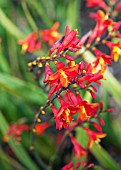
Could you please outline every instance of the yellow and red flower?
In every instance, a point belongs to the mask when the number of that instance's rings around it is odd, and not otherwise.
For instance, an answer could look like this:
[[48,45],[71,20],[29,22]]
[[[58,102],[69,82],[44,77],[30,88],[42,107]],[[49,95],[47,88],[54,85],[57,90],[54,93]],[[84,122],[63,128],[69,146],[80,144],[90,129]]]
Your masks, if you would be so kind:
[[[51,85],[54,84],[58,84],[60,82],[63,87],[67,87],[71,81],[72,79],[72,78],[76,77],[77,73],[77,65],[71,66],[66,68],[64,64],[65,63],[59,62],[56,63],[57,72],[53,74],[48,77],[48,80],[44,81],[47,82]],[[48,74],[48,73],[49,72],[45,73]],[[45,77],[47,77],[46,74]]]
[[61,129],[63,128],[61,127],[67,128],[69,123],[72,123],[70,122],[74,119],[72,117],[75,113],[76,115],[77,109],[75,108],[74,110],[74,107],[68,103],[63,100],[61,96],[59,98],[60,105],[60,109],[58,109],[53,105],[51,105],[52,110],[54,114],[54,118],[56,122],[56,129],[62,130]]
[[28,52],[32,53],[33,52],[36,50],[39,50],[41,47],[42,46],[40,41],[39,40],[38,34],[35,32],[31,32],[33,33],[29,34],[27,38],[23,40],[19,40],[18,43],[18,44],[22,46],[22,51],[23,53]]
[[89,139],[88,148],[91,149],[93,145],[94,142],[99,143],[100,142],[100,138],[103,138],[107,135],[105,133],[99,132],[95,132],[85,127],[84,126],[84,130],[87,132]]
[[65,35],[57,42],[51,47],[49,54],[49,57],[56,49],[56,54],[58,54],[63,51],[67,49],[71,51],[75,50],[73,49],[78,49],[80,48],[79,44],[80,40],[76,37],[78,33],[77,30],[72,30],[71,32],[68,26],[66,26]]
[[95,15],[95,18],[94,18],[96,21],[96,25],[91,34],[88,41],[88,45],[90,45],[95,38],[98,42],[99,41],[102,35],[102,34],[106,32],[108,27],[111,25],[112,25],[112,21],[109,19],[108,18],[108,14],[105,14],[103,11],[99,10],[98,10]]
[[94,116],[98,110],[98,103],[93,103],[91,104],[84,100],[83,101],[79,93],[77,96],[70,90],[69,89],[65,95],[65,98],[68,104],[70,104],[71,110],[72,111],[75,113],[79,112],[79,120],[83,121],[87,120],[90,116]]
[[103,43],[109,47],[111,54],[111,55],[115,62],[117,62],[119,58],[121,55],[121,42],[116,43],[109,41],[104,41]]
[[42,41],[47,42],[48,42],[49,45],[52,45],[61,38],[61,34],[57,31],[59,27],[59,22],[55,22],[53,26],[51,27],[53,28],[42,30],[40,32],[40,36],[42,39]]

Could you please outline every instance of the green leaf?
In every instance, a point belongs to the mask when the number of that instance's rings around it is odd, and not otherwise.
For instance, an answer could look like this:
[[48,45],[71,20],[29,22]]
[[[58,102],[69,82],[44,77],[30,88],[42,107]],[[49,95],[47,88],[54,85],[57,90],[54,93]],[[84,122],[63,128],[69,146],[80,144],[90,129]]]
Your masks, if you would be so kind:
[[38,13],[42,19],[45,24],[49,27],[51,27],[53,23],[50,19],[48,15],[47,16],[46,12],[43,7],[41,3],[42,2],[40,2],[37,0],[32,1],[28,0],[26,0],[27,4],[31,7],[30,8],[32,7],[34,10],[34,12],[35,10],[37,14]]
[[101,167],[96,165],[96,166],[93,167],[94,170],[105,170]]
[[[19,163],[14,159],[6,154],[4,152],[2,149],[0,149],[0,157],[4,162],[6,164],[6,163],[9,165],[9,170],[12,170],[14,168],[18,170],[25,170],[25,168],[22,165],[20,165],[20,163]],[[11,166],[13,166],[11,167]],[[14,167],[12,168],[12,167]]]
[[10,69],[7,61],[5,57],[5,55],[4,57],[1,49],[0,51],[0,70],[6,73],[10,73]]
[[[27,168],[30,170],[38,170],[37,166],[35,165],[27,153],[22,146],[23,145],[16,145],[13,140],[9,140],[9,144],[12,149],[16,155],[19,159],[26,167]],[[1,119],[0,127],[2,134],[5,135],[5,134],[8,129],[8,124],[4,117],[2,113],[0,111],[0,121]]]
[[118,165],[110,156],[106,151],[105,149],[101,147],[101,148],[95,144],[94,144],[92,149],[91,150],[92,153],[96,158],[102,165],[103,167],[109,170],[120,170],[121,168],[121,167],[118,166]]
[[21,4],[26,17],[31,27],[34,31],[37,31],[38,29],[32,17],[28,8],[27,9],[27,5],[25,1],[21,1]]
[[73,29],[75,29],[79,24],[80,9],[80,0],[70,0],[68,5],[67,8],[67,14],[66,12],[67,16],[67,24]]
[[0,22],[3,27],[9,32],[11,33],[9,34],[12,34],[15,38],[19,39],[24,37],[24,35],[19,29],[15,24],[14,26],[14,24],[5,14],[1,8],[0,9]]
[[22,98],[26,101],[27,101],[36,105],[40,105],[44,104],[46,99],[47,99],[47,95],[43,92],[43,90],[35,85],[32,84],[19,79],[9,75],[3,74],[0,73],[0,87],[4,89],[6,91],[13,95],[16,95]]
[[107,80],[103,82],[103,84],[106,88],[113,96],[119,105],[121,106],[121,86],[117,79],[108,71],[106,71],[105,75],[104,75]]

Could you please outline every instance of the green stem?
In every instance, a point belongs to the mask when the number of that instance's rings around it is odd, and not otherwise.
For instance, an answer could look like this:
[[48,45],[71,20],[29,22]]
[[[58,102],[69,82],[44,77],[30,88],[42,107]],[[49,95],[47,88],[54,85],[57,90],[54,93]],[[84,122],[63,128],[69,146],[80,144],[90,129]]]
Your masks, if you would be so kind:
[[28,9],[26,2],[24,1],[25,0],[21,1],[21,4],[25,14],[28,21],[31,26],[31,28],[35,31],[39,30],[38,29],[38,28],[33,19]]

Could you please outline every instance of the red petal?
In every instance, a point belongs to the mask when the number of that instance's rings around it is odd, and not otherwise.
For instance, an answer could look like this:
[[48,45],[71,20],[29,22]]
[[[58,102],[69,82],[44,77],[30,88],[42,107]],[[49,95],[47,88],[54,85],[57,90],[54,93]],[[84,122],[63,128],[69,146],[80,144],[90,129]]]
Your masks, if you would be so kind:
[[50,98],[56,90],[57,86],[58,85],[54,85],[50,90],[48,94],[48,99],[50,99]]
[[71,56],[67,55],[64,57],[68,60],[73,61],[75,59]]
[[92,122],[92,123],[97,130],[97,131],[102,132],[102,129],[98,123],[94,122]]
[[105,124],[104,120],[100,117],[98,117],[98,119],[101,125],[104,126]]

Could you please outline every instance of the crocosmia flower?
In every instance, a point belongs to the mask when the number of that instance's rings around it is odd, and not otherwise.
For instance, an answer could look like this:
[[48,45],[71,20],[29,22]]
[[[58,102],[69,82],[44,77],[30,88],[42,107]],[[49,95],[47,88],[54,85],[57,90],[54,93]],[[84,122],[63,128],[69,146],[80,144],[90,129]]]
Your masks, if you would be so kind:
[[56,63],[57,72],[53,74],[49,77],[47,81],[50,85],[55,84],[59,83],[57,82],[60,81],[63,87],[67,87],[71,81],[73,77],[74,78],[77,74],[77,70],[76,72],[77,68],[77,65],[71,66],[66,68],[64,64],[65,63],[59,62]]
[[57,22],[55,22],[53,26],[51,27],[53,28],[42,30],[40,32],[40,36],[42,39],[42,41],[47,42],[50,44],[48,45],[52,45],[61,38],[61,34],[57,31],[59,27],[59,23]]
[[27,125],[25,124],[21,124],[13,123],[15,124],[11,124],[4,138],[5,139],[6,138],[7,140],[8,136],[11,136],[11,138],[16,140],[16,144],[20,144],[21,138],[22,133],[25,131],[31,130],[29,129],[31,128]]
[[63,51],[67,49],[71,51],[75,50],[73,49],[78,49],[80,48],[79,44],[80,40],[76,37],[78,33],[77,30],[72,30],[71,32],[68,26],[67,26],[65,31],[65,35],[57,42],[51,47],[49,54],[49,57],[56,49],[56,54],[58,54]]
[[87,2],[87,6],[90,7],[100,7],[104,9],[108,8],[107,7],[106,2],[105,4],[104,0],[86,0]]
[[45,123],[40,123],[36,124],[35,128],[36,132],[36,134],[40,136],[41,134],[42,136],[42,133],[52,124],[49,122],[43,122]]
[[36,32],[32,32],[34,33],[29,34],[27,38],[23,40],[19,40],[18,43],[18,44],[22,46],[22,51],[23,53],[28,52],[32,53],[33,52],[36,50],[39,50],[41,47],[41,43],[38,37],[38,34]]
[[82,156],[86,156],[87,152],[86,154],[86,149],[80,145],[74,137],[73,135],[70,135],[70,137],[74,147],[74,154],[77,158],[79,160]]
[[99,132],[95,132],[85,127],[84,129],[87,133],[89,138],[88,148],[91,149],[93,145],[94,142],[99,143],[100,142],[100,138],[103,138],[107,135],[105,133]]

